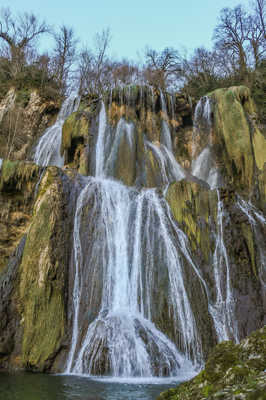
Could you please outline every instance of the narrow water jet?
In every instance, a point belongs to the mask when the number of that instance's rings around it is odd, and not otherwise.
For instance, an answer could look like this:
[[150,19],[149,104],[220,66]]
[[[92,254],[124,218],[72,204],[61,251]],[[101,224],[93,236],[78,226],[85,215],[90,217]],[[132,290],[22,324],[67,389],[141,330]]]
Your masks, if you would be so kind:
[[172,152],[167,149],[163,144],[159,145],[154,144],[146,140],[146,146],[151,149],[152,152],[160,166],[160,173],[163,185],[167,184],[174,181],[178,181],[184,178],[185,174],[184,170],[181,166],[176,160]]
[[222,200],[220,198],[219,190],[217,190],[217,227],[215,251],[213,257],[213,270],[216,292],[216,298],[214,303],[210,304],[210,308],[219,342],[225,340],[229,340],[234,339],[237,343],[239,342],[237,321],[234,316],[235,306],[231,285],[230,268],[230,263],[226,247],[224,241],[224,227],[223,223],[224,213],[224,208]]
[[166,119],[168,116],[166,105],[163,92],[160,89],[160,93],[161,105],[163,114],[162,123],[161,140],[160,140],[163,145],[171,152],[172,152],[172,141],[171,134],[168,123],[167,123]]

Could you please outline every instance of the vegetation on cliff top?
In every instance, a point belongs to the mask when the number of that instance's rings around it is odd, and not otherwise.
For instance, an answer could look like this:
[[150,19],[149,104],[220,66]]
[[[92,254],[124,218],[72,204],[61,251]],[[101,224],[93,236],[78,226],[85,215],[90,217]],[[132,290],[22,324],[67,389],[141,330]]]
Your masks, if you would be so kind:
[[[255,0],[248,11],[241,5],[231,8],[223,8],[213,34],[214,47],[211,51],[203,47],[196,48],[192,55],[188,56],[176,49],[168,47],[159,51],[147,47],[144,53],[144,65],[124,59],[121,61],[108,55],[111,41],[111,33],[109,29],[104,29],[95,35],[93,47],[80,48],[73,28],[63,25],[55,29],[31,13],[15,15],[7,8],[2,8],[0,16],[0,97],[4,95],[12,85],[21,91],[21,96],[25,102],[28,97],[28,91],[33,88],[38,89],[41,95],[47,98],[54,98],[61,95],[65,95],[74,78],[81,92],[86,93],[101,93],[111,88],[133,84],[146,84],[166,90],[182,90],[186,95],[196,100],[208,92],[218,88],[244,84],[250,88],[258,108],[260,120],[266,123],[265,106],[265,43],[266,39],[264,18],[265,12],[265,0]],[[40,53],[37,44],[42,35],[51,35],[55,42],[50,52]]]

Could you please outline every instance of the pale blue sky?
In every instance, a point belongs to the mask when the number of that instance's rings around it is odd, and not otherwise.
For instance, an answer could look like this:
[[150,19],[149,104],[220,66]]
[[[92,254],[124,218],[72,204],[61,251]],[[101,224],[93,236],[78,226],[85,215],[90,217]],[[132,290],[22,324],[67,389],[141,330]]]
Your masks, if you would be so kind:
[[92,40],[95,34],[105,28],[110,27],[112,36],[111,49],[111,54],[119,58],[125,57],[136,60],[138,51],[143,50],[146,45],[161,51],[165,46],[181,49],[185,46],[190,52],[193,48],[203,45],[210,48],[212,44],[211,40],[214,27],[216,25],[219,12],[223,7],[233,7],[240,3],[248,6],[249,0],[133,0],[128,1],[124,0],[37,0],[1,0],[0,6],[5,7],[9,6],[13,12],[32,11],[41,17],[45,17],[48,23],[57,26],[63,23],[72,26],[82,43],[92,46]]

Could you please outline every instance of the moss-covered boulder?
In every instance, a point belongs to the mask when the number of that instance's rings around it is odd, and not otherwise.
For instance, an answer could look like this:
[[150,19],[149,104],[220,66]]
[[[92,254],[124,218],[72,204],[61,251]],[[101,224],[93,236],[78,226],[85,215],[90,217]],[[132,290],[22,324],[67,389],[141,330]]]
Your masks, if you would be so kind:
[[216,399],[231,400],[233,399],[238,400],[242,399],[247,400],[265,400],[266,396],[266,377],[265,373],[266,357],[266,326],[260,330],[256,331],[238,345],[231,342],[222,342],[214,348],[209,357],[204,370],[192,380],[182,384],[175,389],[171,389],[161,394],[157,400],[203,400],[207,399],[212,400]]

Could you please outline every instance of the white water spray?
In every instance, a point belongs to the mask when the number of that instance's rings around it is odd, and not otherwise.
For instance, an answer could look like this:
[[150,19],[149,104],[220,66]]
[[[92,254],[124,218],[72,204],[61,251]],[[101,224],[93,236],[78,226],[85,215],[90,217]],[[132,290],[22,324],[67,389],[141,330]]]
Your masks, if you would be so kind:
[[63,124],[70,114],[78,109],[80,98],[77,96],[72,94],[65,100],[58,115],[57,119],[54,125],[48,128],[40,139],[37,146],[35,150],[34,159],[35,163],[42,166],[53,165],[60,167],[64,166],[64,157],[60,153],[62,130]]
[[234,308],[235,304],[231,287],[230,268],[230,264],[229,259],[224,241],[224,228],[223,224],[224,212],[223,203],[220,198],[219,190],[217,190],[217,195],[218,201],[217,208],[217,224],[216,245],[213,260],[213,270],[215,282],[216,294],[216,299],[214,303],[209,305],[209,308],[212,314],[219,342],[225,340],[230,340],[233,338],[238,344],[239,343],[237,322],[234,316]]
[[172,141],[171,134],[168,123],[167,122],[165,119],[167,115],[167,110],[165,101],[164,96],[162,91],[160,89],[160,93],[161,105],[163,113],[162,126],[161,138],[161,142],[171,153],[172,151]]
[[[177,376],[181,366],[189,364],[189,359],[196,363],[202,360],[201,346],[195,322],[185,288],[181,253],[176,247],[168,231],[174,229],[170,220],[155,190],[146,190],[139,193],[113,181],[90,178],[78,199],[75,218],[74,237],[74,246],[75,274],[73,308],[74,312],[72,341],[66,371],[70,373],[95,375],[107,373],[113,376],[128,377]],[[163,254],[168,254],[167,259],[161,259],[168,276],[168,289],[174,311],[175,326],[178,327],[184,355],[179,352],[175,346],[152,322],[153,313],[155,278],[157,268],[156,264]],[[102,300],[98,316],[87,328],[86,335],[82,337],[80,332],[84,332],[84,327],[79,326],[81,304],[85,285],[84,269],[92,270],[91,280],[94,275],[94,268],[102,268]],[[88,260],[84,259],[83,237],[84,212],[94,198],[93,213],[95,220],[88,213],[87,224],[95,224],[96,229],[92,229],[96,236],[91,238],[93,243],[99,242],[94,246]],[[141,245],[146,242],[146,251]],[[97,266],[91,263],[98,259]],[[145,211],[147,219],[142,219]],[[129,240],[134,237],[134,241]]]

